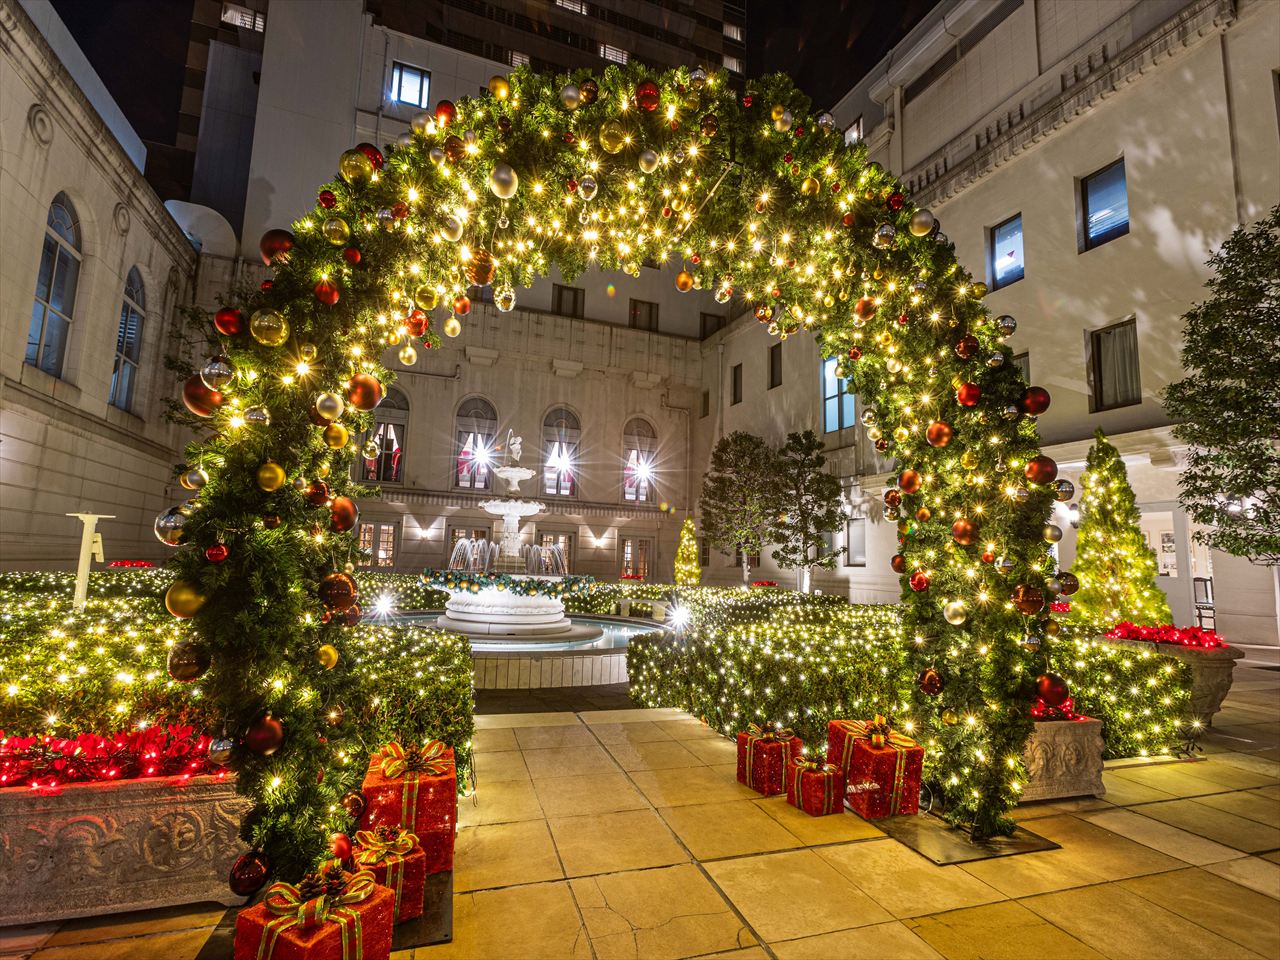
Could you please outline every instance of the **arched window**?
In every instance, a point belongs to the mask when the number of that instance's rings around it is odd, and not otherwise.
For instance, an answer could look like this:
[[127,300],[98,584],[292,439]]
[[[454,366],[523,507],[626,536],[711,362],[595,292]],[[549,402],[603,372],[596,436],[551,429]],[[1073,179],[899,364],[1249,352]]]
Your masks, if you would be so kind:
[[409,407],[407,397],[400,391],[392,387],[376,409],[374,425],[366,435],[364,447],[371,441],[377,446],[377,455],[371,459],[362,455],[360,462],[360,478],[362,482],[381,483],[401,483],[404,446],[406,442]]
[[59,193],[50,205],[24,361],[55,377],[61,377],[81,262],[81,239],[78,221],[72,204],[64,193]]
[[656,447],[656,435],[650,423],[640,418],[634,418],[628,421],[624,429],[624,500],[635,502],[650,502],[654,496],[653,472]]
[[490,489],[494,450],[498,426],[496,410],[486,399],[476,397],[465,401],[459,409],[456,418],[457,452],[455,474],[457,487],[480,490]]
[[109,400],[110,404],[125,410],[131,410],[141,348],[142,327],[145,316],[145,288],[140,274],[136,267],[130,270],[126,280],[117,339],[116,355]]
[[575,414],[564,408],[556,408],[548,413],[543,423],[544,459],[544,494],[555,496],[574,496],[576,492],[576,475],[580,435],[580,423]]

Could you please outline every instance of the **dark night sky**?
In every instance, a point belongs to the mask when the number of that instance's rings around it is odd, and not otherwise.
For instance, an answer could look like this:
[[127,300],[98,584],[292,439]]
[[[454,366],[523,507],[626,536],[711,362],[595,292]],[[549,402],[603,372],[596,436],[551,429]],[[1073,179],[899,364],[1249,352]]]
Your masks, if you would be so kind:
[[[790,73],[798,86],[812,97],[815,110],[830,107],[888,51],[938,0],[747,0],[747,67],[750,77],[780,71]],[[55,8],[142,139],[174,144],[193,0],[51,0]]]

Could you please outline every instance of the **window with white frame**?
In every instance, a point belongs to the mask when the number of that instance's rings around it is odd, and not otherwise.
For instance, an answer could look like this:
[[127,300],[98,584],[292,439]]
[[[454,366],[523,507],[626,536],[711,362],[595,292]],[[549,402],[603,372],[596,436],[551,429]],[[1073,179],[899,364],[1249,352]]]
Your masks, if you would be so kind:
[[[546,550],[558,546],[564,559],[566,573],[572,573],[574,566],[575,542],[576,538],[575,534],[549,531],[539,531],[538,536],[538,544]],[[542,573],[551,574],[558,572],[552,568],[550,559],[544,555],[542,562],[543,566]]]
[[24,361],[59,379],[62,375],[81,264],[81,235],[77,216],[69,198],[59,192],[49,208]]
[[400,62],[393,62],[390,97],[393,102],[420,107],[426,107],[429,101],[430,72],[421,68]]
[[988,257],[992,289],[999,289],[1022,279],[1025,274],[1022,219],[1020,213],[991,228],[989,235],[989,244]]
[[263,13],[255,11],[236,3],[224,2],[220,18],[221,22],[232,26],[257,32],[263,32],[265,28],[265,17]]
[[1141,403],[1141,382],[1135,316],[1101,329],[1089,332],[1089,375],[1091,390],[1091,411],[1097,412]]
[[725,54],[723,56],[723,65],[725,69],[733,73],[741,74],[744,72],[744,68],[742,59],[738,57]]
[[723,36],[727,39],[740,43],[744,42],[743,26],[727,23],[723,23]]
[[649,422],[638,417],[628,421],[624,429],[624,481],[623,488],[624,500],[630,502],[648,502],[654,500],[654,458],[656,450],[656,434]]
[[844,136],[844,141],[846,145],[852,145],[861,141],[864,137],[863,117],[859,116],[845,131]]
[[865,567],[867,563],[867,520],[864,513],[846,519],[845,540],[846,551],[843,564],[847,567]]
[[576,287],[558,284],[553,284],[553,312],[562,316],[578,318],[584,317],[585,303],[585,289]]
[[555,0],[555,5],[560,8],[566,10],[585,16],[589,13],[588,3],[584,0]]
[[620,542],[621,556],[621,568],[620,575],[623,577],[643,580],[648,578],[652,559],[653,541],[645,538],[623,537]]
[[135,267],[129,271],[126,281],[117,338],[116,353],[109,398],[112,405],[124,410],[132,409],[141,349],[142,328],[145,316],[145,290],[139,270]]
[[699,539],[698,543],[699,551],[699,566],[705,568],[710,565],[711,547],[709,539],[705,537]]
[[455,465],[455,486],[465,489],[484,490],[490,489],[495,456],[494,451],[498,427],[496,410],[486,399],[475,397],[464,402],[457,412],[455,430],[457,449]]
[[598,54],[602,59],[624,65],[628,63],[630,54],[624,49],[605,43],[600,43],[598,47]]
[[833,432],[854,427],[856,409],[856,397],[847,391],[847,381],[836,375],[836,360],[832,358],[822,360],[821,371],[821,380],[824,432]]
[[531,59],[529,54],[512,50],[509,54],[509,62],[512,67],[526,66],[530,64]]
[[373,569],[392,569],[395,565],[398,524],[393,522],[360,522],[359,527],[359,545],[363,558],[362,566]]
[[577,494],[576,481],[579,445],[581,433],[579,420],[574,413],[564,408],[555,408],[544,417],[543,432],[544,461],[543,468],[543,491],[545,495],[573,497]]
[[372,458],[361,456],[360,463],[359,479],[363,482],[378,483],[403,483],[403,458],[409,414],[408,400],[401,391],[391,387],[376,409],[374,426],[364,436],[365,445],[370,439],[377,445],[377,455]]

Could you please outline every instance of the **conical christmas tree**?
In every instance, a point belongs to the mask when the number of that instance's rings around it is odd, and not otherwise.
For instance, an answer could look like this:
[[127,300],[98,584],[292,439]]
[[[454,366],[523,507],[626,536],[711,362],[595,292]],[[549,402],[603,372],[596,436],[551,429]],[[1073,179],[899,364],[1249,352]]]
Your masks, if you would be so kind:
[[681,529],[680,539],[674,566],[674,579],[677,586],[696,586],[700,584],[701,571],[700,567],[698,546],[695,534],[695,525],[692,518],[686,518]]
[[1076,558],[1071,570],[1080,580],[1080,589],[1071,599],[1072,617],[1108,627],[1126,620],[1141,625],[1171,624],[1172,616],[1165,595],[1156,583],[1157,557],[1146,541],[1139,525],[1140,516],[1121,455],[1098,428],[1081,480],[1081,519],[1078,533]]

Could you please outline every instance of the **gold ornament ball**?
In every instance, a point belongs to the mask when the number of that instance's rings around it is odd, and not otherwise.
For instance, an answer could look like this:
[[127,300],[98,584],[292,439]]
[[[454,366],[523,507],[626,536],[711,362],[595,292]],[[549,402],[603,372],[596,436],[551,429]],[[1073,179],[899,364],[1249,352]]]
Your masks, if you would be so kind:
[[599,141],[602,148],[611,155],[621,152],[626,144],[627,134],[625,129],[620,122],[614,119],[609,119],[602,126],[599,133]]
[[336,666],[340,658],[340,654],[336,647],[331,644],[322,644],[317,651],[317,659],[321,666],[326,670],[331,670]]
[[579,87],[573,84],[569,84],[562,88],[560,95],[560,99],[564,107],[571,111],[577,109],[581,102],[581,92]]
[[925,237],[933,230],[936,220],[929,210],[922,208],[913,212],[909,225],[909,231],[916,237]]
[[494,75],[488,82],[488,89],[491,95],[500,101],[504,101],[508,99],[511,92],[511,88],[507,79],[498,75]]
[[362,450],[362,455],[365,460],[376,460],[380,453],[380,448],[377,439],[369,439],[364,444]]
[[510,312],[516,305],[516,295],[514,290],[509,287],[501,287],[494,292],[494,301],[495,305],[500,312]]
[[330,463],[326,460],[322,460],[315,469],[316,476],[321,479],[327,478],[330,474],[331,470]]
[[184,473],[180,480],[181,485],[188,490],[198,490],[204,487],[209,481],[209,477],[206,471],[202,468],[194,468]]
[[318,348],[313,344],[301,344],[299,351],[300,359],[307,363],[313,363],[318,355]]
[[441,233],[444,238],[451,242],[457,242],[461,240],[464,228],[462,222],[455,217],[450,216],[445,219],[441,226]]
[[283,486],[287,479],[285,469],[273,461],[267,461],[258,468],[256,475],[257,486],[265,492],[275,492]]
[[941,713],[941,719],[944,724],[949,726],[954,725],[959,722],[959,716],[954,710],[946,709]]
[[949,624],[956,626],[962,625],[967,620],[967,612],[966,607],[963,601],[956,600],[948,602],[943,609],[944,617]]
[[786,132],[790,130],[792,125],[793,119],[791,112],[785,109],[780,118],[775,119],[774,124],[775,130],[779,132]]
[[341,218],[334,217],[325,220],[321,227],[321,232],[325,239],[333,246],[343,246],[347,244],[351,235],[350,226]]
[[778,121],[787,113],[787,109],[781,104],[775,104],[771,109],[771,119],[774,121]]
[[354,574],[356,570],[355,564],[351,561],[347,561],[344,565],[344,572],[350,575]]
[[165,605],[170,614],[179,619],[185,619],[193,617],[203,606],[209,598],[202,594],[196,584],[182,580],[175,580],[168,589],[165,596]]
[[681,292],[689,292],[693,287],[694,283],[694,279],[691,273],[682,270],[675,276],[675,287]]
[[489,176],[489,189],[499,199],[508,200],[515,196],[518,189],[518,177],[512,166],[499,161],[494,167]]
[[345,402],[341,396],[332,392],[322,392],[316,398],[314,404],[317,412],[321,417],[330,422],[338,420],[342,415],[345,409]]
[[659,158],[655,151],[647,149],[640,153],[638,160],[639,169],[646,174],[653,173],[657,167],[659,162]]
[[331,423],[323,430],[323,437],[327,445],[331,448],[337,449],[345,447],[349,441],[350,434],[347,428],[341,424],[337,423]]
[[287,319],[277,311],[269,310],[260,310],[254,313],[250,321],[250,333],[257,342],[265,346],[272,347],[281,346],[289,337],[289,327]]
[[429,311],[433,309],[437,306],[439,298],[437,290],[429,284],[422,284],[414,290],[413,298],[416,303],[417,307],[425,311]]
[[411,344],[407,344],[399,350],[398,357],[400,362],[406,366],[412,366],[416,363],[418,356],[416,349]]
[[351,149],[343,152],[339,161],[339,172],[346,181],[354,185],[362,185],[369,182],[373,178],[374,170],[373,163],[365,153],[357,149]]
[[821,185],[817,178],[811,176],[806,178],[802,181],[801,188],[802,195],[810,196],[814,195],[819,192]]
[[443,331],[445,335],[451,338],[457,337],[461,333],[462,327],[461,323],[456,316],[451,315],[443,325]]

